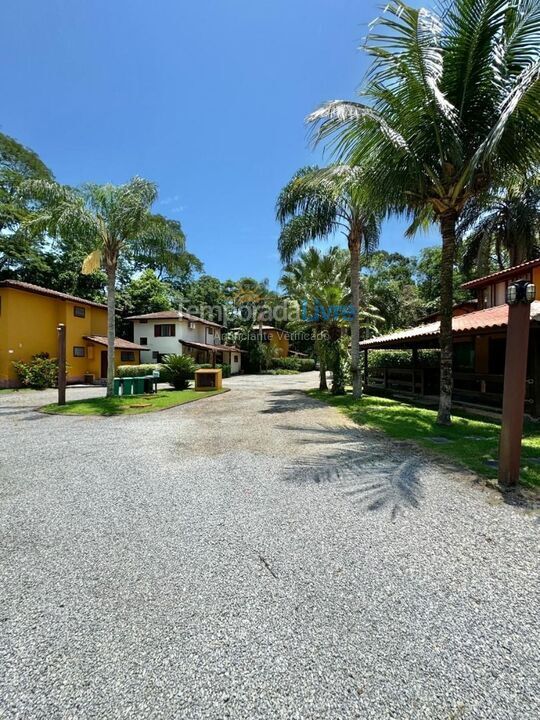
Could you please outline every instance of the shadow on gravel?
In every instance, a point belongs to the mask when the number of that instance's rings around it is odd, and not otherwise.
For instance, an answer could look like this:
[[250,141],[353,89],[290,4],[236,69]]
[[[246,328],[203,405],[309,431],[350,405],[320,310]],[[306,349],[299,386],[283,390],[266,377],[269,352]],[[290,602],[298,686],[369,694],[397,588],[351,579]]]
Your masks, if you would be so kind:
[[289,389],[291,390],[280,390],[272,391],[267,394],[271,397],[267,404],[267,407],[261,411],[264,414],[277,414],[302,410],[315,407],[315,402],[302,390]]
[[392,451],[387,443],[378,442],[377,437],[361,438],[356,429],[347,427],[332,429],[321,427],[301,427],[279,426],[283,429],[295,431],[299,434],[298,444],[312,445],[315,449],[322,446],[323,452],[299,458],[298,463],[286,469],[284,480],[295,484],[312,483],[334,483],[348,500],[368,511],[389,511],[393,522],[402,511],[418,509],[424,495],[421,473],[426,462],[409,447],[401,448],[398,443]]

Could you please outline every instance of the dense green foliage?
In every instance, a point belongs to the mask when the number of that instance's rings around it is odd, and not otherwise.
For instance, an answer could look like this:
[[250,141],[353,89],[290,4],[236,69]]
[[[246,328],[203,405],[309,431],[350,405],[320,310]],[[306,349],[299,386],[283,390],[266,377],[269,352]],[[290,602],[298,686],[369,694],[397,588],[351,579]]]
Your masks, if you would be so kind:
[[58,361],[49,357],[48,353],[41,353],[34,355],[28,362],[18,361],[13,362],[21,386],[36,389],[42,389],[55,387],[57,383],[58,369]]
[[315,360],[310,358],[286,357],[277,357],[272,360],[272,369],[277,369],[292,370],[300,372],[307,372],[315,370]]
[[168,383],[177,390],[185,390],[189,385],[189,381],[193,378],[195,370],[195,363],[192,357],[188,355],[182,355],[168,354],[161,366],[161,371],[160,380]]

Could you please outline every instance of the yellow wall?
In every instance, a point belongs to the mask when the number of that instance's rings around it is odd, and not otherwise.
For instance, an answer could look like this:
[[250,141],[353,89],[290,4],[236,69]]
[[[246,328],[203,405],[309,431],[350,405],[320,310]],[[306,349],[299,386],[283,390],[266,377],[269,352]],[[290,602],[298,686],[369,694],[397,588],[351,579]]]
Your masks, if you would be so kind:
[[[57,357],[57,323],[64,323],[66,327],[66,359],[68,367],[68,381],[81,380],[86,373],[93,373],[99,380],[101,352],[105,347],[92,344],[84,339],[83,335],[107,335],[107,309],[80,304],[85,310],[85,318],[74,316],[74,308],[78,303],[7,287],[0,287],[0,386],[12,385],[17,379],[12,362],[19,360],[28,361],[35,353],[46,352],[52,357]],[[73,357],[73,346],[82,346],[86,348],[86,357]],[[139,352],[135,351],[136,362],[125,362],[121,364],[137,364]],[[120,364],[120,350],[115,351],[117,364]]]
[[532,273],[532,281],[536,286],[536,300],[540,300],[540,267],[534,267]]
[[265,330],[264,332],[268,334],[269,340],[269,344],[277,349],[280,357],[287,357],[289,350],[289,340],[287,334],[276,329],[272,330]]

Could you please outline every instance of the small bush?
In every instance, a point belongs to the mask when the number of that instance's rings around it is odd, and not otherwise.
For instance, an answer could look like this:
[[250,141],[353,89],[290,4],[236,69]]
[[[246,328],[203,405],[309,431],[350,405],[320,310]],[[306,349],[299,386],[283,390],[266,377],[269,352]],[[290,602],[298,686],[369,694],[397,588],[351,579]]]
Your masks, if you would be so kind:
[[286,357],[273,358],[272,365],[273,369],[293,370],[299,372],[305,372],[315,370],[315,360],[308,358]]
[[300,371],[296,370],[278,369],[274,369],[272,370],[265,371],[261,374],[270,375],[293,375],[300,374]]
[[189,380],[193,378],[195,369],[195,364],[193,358],[188,355],[182,355],[168,354],[162,366],[161,375],[161,379],[169,384],[177,390],[183,390],[188,388],[189,384]]
[[124,378],[127,377],[132,377],[151,376],[154,370],[161,371],[161,364],[141,364],[139,365],[121,365],[116,368],[116,377]]
[[[368,354],[368,364],[370,368],[412,368],[412,351],[408,350],[370,350]],[[440,353],[436,350],[419,350],[418,355],[418,367],[438,367]]]
[[297,358],[300,363],[300,372],[307,372],[315,370],[316,363],[314,359],[310,358]]
[[51,359],[47,353],[39,353],[31,357],[29,362],[19,361],[13,362],[18,378],[22,386],[37,389],[43,389],[57,386],[58,367],[58,363],[57,359]]

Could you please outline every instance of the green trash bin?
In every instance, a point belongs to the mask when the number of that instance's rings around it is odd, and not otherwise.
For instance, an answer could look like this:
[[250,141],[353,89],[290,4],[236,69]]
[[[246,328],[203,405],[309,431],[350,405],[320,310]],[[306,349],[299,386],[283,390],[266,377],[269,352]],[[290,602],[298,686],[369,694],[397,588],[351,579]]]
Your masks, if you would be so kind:
[[120,378],[114,378],[113,383],[113,395],[115,396],[119,396],[120,394],[120,389],[122,385],[122,379]]
[[134,378],[133,379],[133,394],[144,394],[145,389],[144,386],[144,377],[136,377]]
[[130,378],[126,377],[127,378],[123,378],[123,387],[122,394],[123,396],[130,395],[132,394],[133,388],[134,378]]
[[144,382],[144,390],[145,394],[150,394],[154,393],[154,380],[152,376],[147,376],[143,378]]

